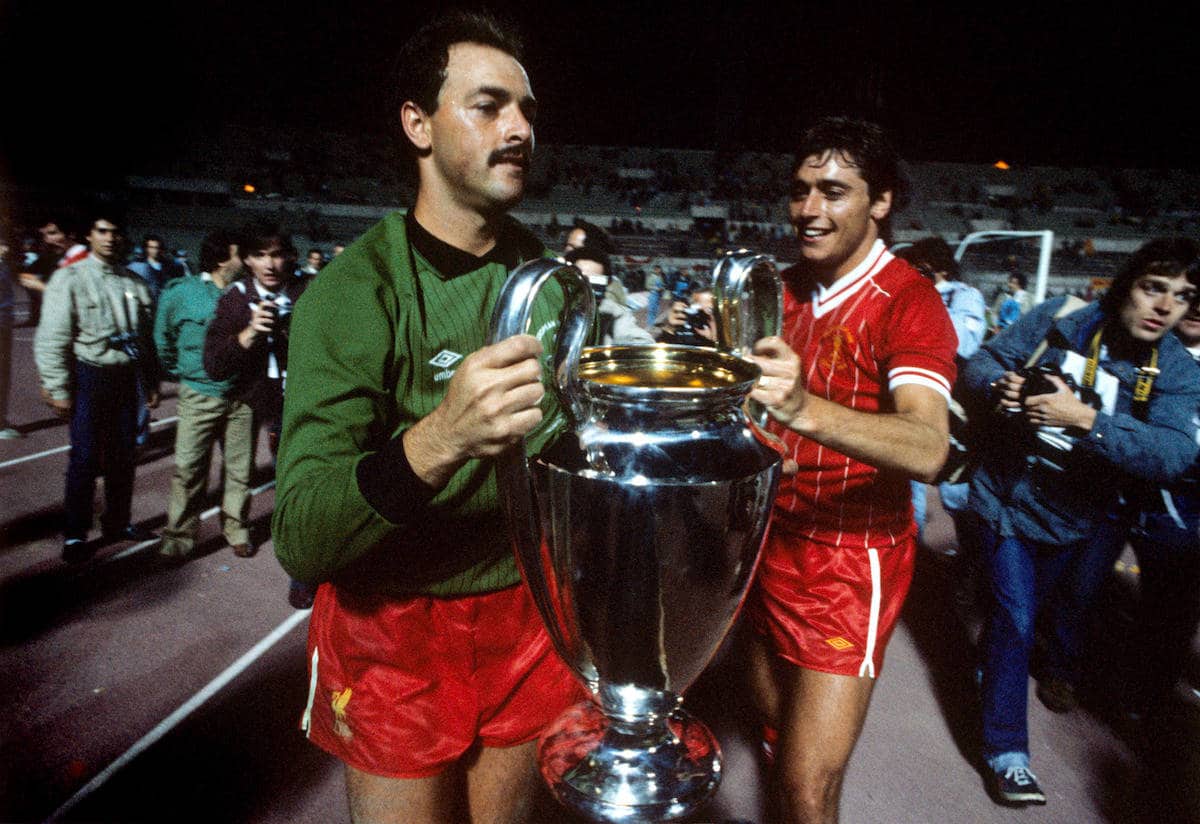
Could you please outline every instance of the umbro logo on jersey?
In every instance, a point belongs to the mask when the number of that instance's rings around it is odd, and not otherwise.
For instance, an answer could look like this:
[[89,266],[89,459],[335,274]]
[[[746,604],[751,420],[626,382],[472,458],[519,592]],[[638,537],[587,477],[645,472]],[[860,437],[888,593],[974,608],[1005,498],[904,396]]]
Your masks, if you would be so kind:
[[855,644],[841,636],[826,638],[825,642],[835,649],[840,651],[844,651],[853,648]]
[[452,351],[443,349],[436,354],[428,363],[440,369],[433,377],[434,382],[443,382],[448,380],[455,374],[455,369],[451,368],[463,359],[463,355]]
[[442,350],[428,362],[432,365],[444,369],[454,365],[464,357],[460,354],[447,350]]

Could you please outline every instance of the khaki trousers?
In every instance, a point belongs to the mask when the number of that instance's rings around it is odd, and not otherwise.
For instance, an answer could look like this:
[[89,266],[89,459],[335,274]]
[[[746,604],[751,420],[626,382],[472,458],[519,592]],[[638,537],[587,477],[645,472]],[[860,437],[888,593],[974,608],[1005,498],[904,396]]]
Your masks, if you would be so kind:
[[251,408],[244,403],[202,394],[181,383],[179,388],[175,453],[175,471],[172,479],[166,525],[160,552],[165,555],[180,556],[190,553],[194,546],[205,495],[214,443],[221,441],[223,457],[223,491],[221,509],[221,530],[229,544],[249,543],[248,522],[250,504],[250,481],[253,462],[253,416]]

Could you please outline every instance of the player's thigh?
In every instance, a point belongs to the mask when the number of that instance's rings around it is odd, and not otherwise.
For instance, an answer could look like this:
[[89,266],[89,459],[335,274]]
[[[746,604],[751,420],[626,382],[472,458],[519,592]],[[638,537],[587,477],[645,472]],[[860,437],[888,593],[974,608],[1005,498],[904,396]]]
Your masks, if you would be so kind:
[[874,685],[872,678],[835,674],[787,666],[786,679],[781,759],[786,772],[798,771],[801,775],[816,776],[840,773],[848,762],[865,720]]
[[452,824],[462,819],[456,805],[461,795],[461,780],[456,770],[451,769],[432,777],[412,779],[386,777],[369,774],[346,764],[345,775],[352,824]]
[[466,771],[468,797],[472,824],[517,824],[528,821],[535,802],[541,781],[536,764],[536,740],[516,746],[500,748],[480,747],[475,751]]
[[775,655],[768,640],[754,631],[747,620],[738,628],[733,653],[744,667],[745,683],[750,692],[754,708],[758,713],[762,722],[776,729],[780,726],[783,715],[781,707],[784,674],[783,670],[790,667]]

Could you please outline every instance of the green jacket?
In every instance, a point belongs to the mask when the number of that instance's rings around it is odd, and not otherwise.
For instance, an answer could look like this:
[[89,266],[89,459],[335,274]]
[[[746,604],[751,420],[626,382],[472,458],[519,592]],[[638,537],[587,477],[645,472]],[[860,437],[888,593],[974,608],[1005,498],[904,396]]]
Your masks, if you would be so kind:
[[203,355],[206,332],[215,312],[222,290],[212,281],[204,277],[185,277],[172,279],[161,294],[154,327],[154,341],[163,371],[201,394],[213,397],[224,397],[231,385],[231,381],[218,381],[210,378],[203,366]]
[[[283,567],[292,577],[309,582],[329,580],[355,590],[396,595],[426,594],[449,596],[490,591],[516,584],[519,578],[497,496],[495,471],[491,461],[469,460],[444,488],[399,523],[384,517],[364,496],[357,471],[361,460],[379,451],[438,406],[461,359],[485,345],[493,305],[509,273],[496,261],[451,278],[442,275],[409,244],[404,216],[397,212],[385,217],[329,264],[297,303],[292,322],[273,527],[274,548]],[[562,294],[552,284],[534,312],[530,330],[542,341],[549,362]],[[513,220],[507,229],[527,260],[545,252],[541,244]],[[559,417],[548,392],[542,431],[552,429]]]

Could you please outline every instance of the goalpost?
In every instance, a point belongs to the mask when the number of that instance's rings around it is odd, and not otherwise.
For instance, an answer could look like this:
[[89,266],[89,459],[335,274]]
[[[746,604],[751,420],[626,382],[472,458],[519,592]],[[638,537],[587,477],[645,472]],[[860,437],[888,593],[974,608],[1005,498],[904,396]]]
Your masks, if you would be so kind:
[[1039,256],[1033,293],[1034,305],[1039,304],[1045,300],[1050,267],[1050,261],[1053,250],[1054,234],[1053,230],[1022,231],[1008,230],[985,230],[971,233],[963,237],[954,253],[955,261],[961,263],[968,246],[1007,239],[1040,237]]

